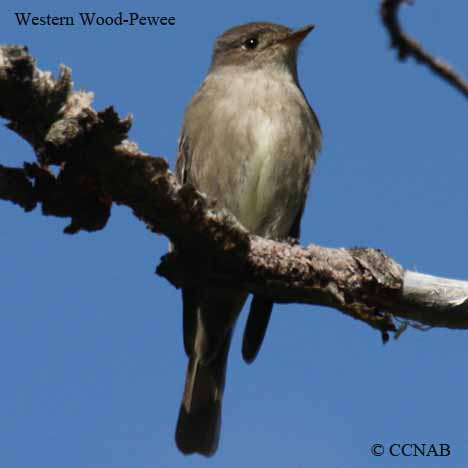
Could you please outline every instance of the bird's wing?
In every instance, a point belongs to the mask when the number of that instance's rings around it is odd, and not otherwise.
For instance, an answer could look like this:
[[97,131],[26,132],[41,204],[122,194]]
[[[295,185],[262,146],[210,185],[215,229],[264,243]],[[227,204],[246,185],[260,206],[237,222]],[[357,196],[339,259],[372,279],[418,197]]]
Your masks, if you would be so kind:
[[188,181],[188,176],[191,163],[191,153],[189,149],[189,143],[188,139],[184,133],[184,131],[182,131],[178,144],[178,149],[176,161],[176,177],[179,183],[183,184]]
[[[194,343],[196,334],[197,318],[197,310],[199,303],[199,290],[195,288],[185,287],[182,290],[183,312],[183,334],[184,348],[186,353],[189,358],[193,351]],[[178,150],[176,162],[176,177],[179,183],[184,184],[188,182],[191,162],[191,153],[188,140],[183,130],[179,139]]]
[[251,303],[248,317],[243,335],[242,354],[244,361],[249,364],[253,362],[257,355],[261,347],[270,318],[273,306],[273,302],[269,298],[259,295],[254,295]]

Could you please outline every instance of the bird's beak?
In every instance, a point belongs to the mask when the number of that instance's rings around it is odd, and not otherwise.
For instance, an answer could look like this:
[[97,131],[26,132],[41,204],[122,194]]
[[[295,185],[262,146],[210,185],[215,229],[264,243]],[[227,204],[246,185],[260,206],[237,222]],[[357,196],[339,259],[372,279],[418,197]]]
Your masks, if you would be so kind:
[[281,42],[289,44],[296,46],[298,46],[305,38],[315,27],[315,25],[311,24],[292,32],[280,41]]

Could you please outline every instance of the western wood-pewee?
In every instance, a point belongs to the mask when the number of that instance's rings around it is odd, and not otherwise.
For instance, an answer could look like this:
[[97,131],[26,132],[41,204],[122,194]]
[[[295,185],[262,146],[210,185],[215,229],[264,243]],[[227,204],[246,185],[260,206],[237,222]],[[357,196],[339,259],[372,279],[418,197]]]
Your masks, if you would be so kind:
[[[182,183],[190,183],[198,190],[217,200],[218,205],[230,211],[252,233],[274,239],[298,238],[300,225],[311,173],[321,142],[320,125],[299,84],[296,67],[298,46],[314,26],[310,26],[294,31],[286,27],[270,23],[249,23],[228,30],[217,39],[207,76],[187,107],[180,139],[176,169],[178,180]],[[206,288],[202,289],[185,288],[182,292],[184,345],[189,361],[184,392],[176,430],[176,444],[183,453],[213,454],[217,450],[221,419],[221,408],[228,353],[234,325],[248,294],[235,289]],[[260,348],[272,310],[272,300],[256,295],[253,299],[243,339],[242,353],[245,360],[251,363]]]

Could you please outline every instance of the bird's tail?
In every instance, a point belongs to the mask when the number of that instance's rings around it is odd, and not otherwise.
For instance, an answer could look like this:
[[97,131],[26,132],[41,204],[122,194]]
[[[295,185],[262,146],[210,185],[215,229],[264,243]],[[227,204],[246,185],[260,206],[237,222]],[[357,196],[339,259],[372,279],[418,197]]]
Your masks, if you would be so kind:
[[176,431],[176,443],[180,451],[188,455],[195,452],[208,456],[213,455],[217,448],[220,434],[222,401],[226,371],[228,353],[232,333],[228,333],[221,348],[212,361],[205,365],[195,355],[190,358],[187,370],[183,400],[180,408]]

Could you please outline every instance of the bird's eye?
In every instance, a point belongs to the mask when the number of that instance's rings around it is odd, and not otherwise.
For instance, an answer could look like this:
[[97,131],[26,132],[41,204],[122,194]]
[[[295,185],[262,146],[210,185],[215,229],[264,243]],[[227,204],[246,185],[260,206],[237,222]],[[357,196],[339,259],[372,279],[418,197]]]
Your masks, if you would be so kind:
[[243,47],[247,49],[251,49],[251,50],[256,48],[258,44],[258,38],[256,37],[250,37],[243,43]]

